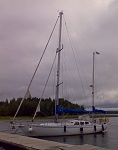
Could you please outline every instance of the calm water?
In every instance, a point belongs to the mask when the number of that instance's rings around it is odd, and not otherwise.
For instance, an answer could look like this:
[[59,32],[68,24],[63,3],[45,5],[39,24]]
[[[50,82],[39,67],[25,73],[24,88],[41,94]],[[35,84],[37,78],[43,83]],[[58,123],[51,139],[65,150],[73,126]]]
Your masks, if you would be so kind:
[[101,147],[113,150],[118,150],[118,117],[112,117],[114,118],[110,118],[110,122],[109,123],[107,132],[106,132],[102,134],[101,133],[99,134],[92,134],[80,136],[81,135],[75,136],[70,136],[56,137],[52,137],[42,138],[45,139],[50,140],[58,142],[70,144],[77,145],[88,144]]
[[[81,135],[75,136],[69,136],[53,137],[48,137],[42,139],[44,139],[58,142],[70,144],[76,145],[89,144],[96,146],[97,146],[110,149],[113,150],[118,150],[118,117],[112,117],[114,118],[110,118],[110,121],[108,127],[108,131],[102,134],[94,134],[79,136]],[[0,129],[1,129],[0,131],[4,131],[9,129],[9,122],[7,121],[1,121],[0,124]],[[7,145],[4,145],[0,143],[0,150],[13,150],[13,149],[15,150],[16,149],[12,147],[8,147]],[[22,134],[21,131],[18,131],[18,134]]]

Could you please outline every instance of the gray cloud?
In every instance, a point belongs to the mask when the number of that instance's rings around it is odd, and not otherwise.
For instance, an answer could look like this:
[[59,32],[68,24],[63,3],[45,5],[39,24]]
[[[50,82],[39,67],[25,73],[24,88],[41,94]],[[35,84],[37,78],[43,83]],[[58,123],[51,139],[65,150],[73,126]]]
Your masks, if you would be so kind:
[[[63,85],[64,91],[62,92],[60,88],[61,95],[62,95],[71,100],[80,104],[89,105],[91,104],[91,89],[89,86],[92,81],[92,52],[95,50],[101,52],[100,56],[96,56],[96,74],[95,78],[96,84],[96,99],[100,99],[98,103],[95,104],[100,104],[110,102],[117,103],[118,99],[118,93],[117,95],[118,87],[117,88],[118,82],[117,78],[118,70],[117,63],[118,65],[118,58],[117,60],[118,53],[117,49],[118,49],[117,39],[118,31],[118,23],[117,18],[118,4],[116,0],[111,0],[105,1],[101,0],[91,1],[86,0],[80,1],[73,0],[68,0],[68,5],[66,0],[39,0],[41,1],[33,0],[1,0],[0,3],[0,86],[0,96],[2,101],[6,98],[18,97],[23,96],[30,80],[34,70],[40,58],[46,43],[48,39],[57,17],[60,10],[64,11],[64,15],[70,35],[73,39],[71,45],[64,40],[69,38],[68,37],[65,29],[62,30],[65,32],[65,37],[63,38],[64,48],[63,62],[66,64],[64,70],[67,70],[68,74]],[[35,79],[31,88],[31,92],[32,96],[36,96],[40,97],[46,79],[54,57],[57,46],[58,41],[57,40],[58,35],[55,35],[52,40],[42,62],[42,66],[40,66]],[[54,74],[53,72],[52,77],[49,81],[46,92],[45,97],[53,97],[54,92],[53,88]],[[70,47],[73,47],[74,52],[76,58],[73,57],[73,53]],[[58,27],[56,29],[58,32]],[[63,80],[61,77],[61,81]],[[69,80],[69,84],[67,83]],[[74,58],[75,60],[76,59],[76,64]]]

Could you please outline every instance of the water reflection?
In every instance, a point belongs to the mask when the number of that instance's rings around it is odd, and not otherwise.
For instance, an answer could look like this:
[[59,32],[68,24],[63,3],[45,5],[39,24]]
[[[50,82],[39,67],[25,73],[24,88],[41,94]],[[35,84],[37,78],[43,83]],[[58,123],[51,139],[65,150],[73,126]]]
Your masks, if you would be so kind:
[[118,132],[118,127],[117,123],[118,121],[118,117],[112,117],[114,118],[110,118],[110,121],[108,125],[108,131],[104,133],[96,134],[81,135],[73,136],[69,136],[53,137],[47,137],[43,139],[45,139],[58,142],[69,144],[75,145],[79,145],[88,144],[100,147],[114,150],[118,150],[118,140],[117,142],[118,137],[117,130]]
[[108,133],[99,133],[101,134],[96,134],[82,135],[72,136],[68,136],[52,137],[46,137],[42,139],[44,139],[52,141],[53,141],[69,144],[76,145],[91,144],[95,146],[104,147],[102,148],[107,148],[108,139],[107,134]]

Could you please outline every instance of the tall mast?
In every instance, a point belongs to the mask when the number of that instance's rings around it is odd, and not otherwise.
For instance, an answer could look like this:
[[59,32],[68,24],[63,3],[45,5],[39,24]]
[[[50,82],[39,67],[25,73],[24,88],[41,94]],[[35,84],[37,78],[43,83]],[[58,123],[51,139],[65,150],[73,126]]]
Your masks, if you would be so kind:
[[[95,54],[99,55],[100,53],[95,51],[94,53],[93,51],[93,69],[92,82],[92,110],[95,105],[94,102],[94,98],[95,90],[94,92],[95,88],[95,82],[94,84],[95,76]],[[94,111],[93,113],[93,118],[92,116],[94,122]]]
[[95,56],[95,52],[93,52],[93,73],[92,78],[93,76],[92,81],[92,105],[94,108],[94,66]]
[[58,55],[57,69],[57,81],[56,88],[55,101],[55,120],[56,122],[58,118],[58,114],[56,113],[56,109],[58,105],[59,101],[59,92],[60,78],[60,53],[62,48],[61,47],[61,40],[62,26],[62,18],[63,12],[60,12],[59,15],[60,19],[59,28],[59,38],[57,51]]

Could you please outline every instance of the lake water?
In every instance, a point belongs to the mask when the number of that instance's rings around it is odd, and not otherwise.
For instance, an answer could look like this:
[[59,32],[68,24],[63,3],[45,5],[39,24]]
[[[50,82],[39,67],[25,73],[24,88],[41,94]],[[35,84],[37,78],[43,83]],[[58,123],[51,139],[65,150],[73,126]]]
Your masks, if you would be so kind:
[[[64,143],[76,145],[88,144],[101,147],[113,150],[118,150],[118,117],[113,117],[109,119],[111,120],[110,121],[108,125],[108,129],[107,132],[106,132],[102,134],[101,133],[99,134],[92,134],[80,136],[81,135],[75,136],[68,136],[52,137],[46,137],[41,139],[43,139],[59,142]],[[10,126],[9,127],[9,122],[7,121],[0,121],[0,129],[1,129],[0,131],[4,131],[8,130]],[[4,144],[0,143],[0,150],[13,150],[13,149],[15,150],[15,148],[7,146],[8,145],[2,145]],[[22,134],[21,130],[20,132],[19,130],[18,134]]]
[[108,127],[107,132],[103,133],[95,134],[84,135],[72,136],[66,136],[56,137],[52,137],[42,138],[45,139],[50,140],[58,142],[70,144],[77,145],[88,144],[101,147],[113,150],[118,150],[118,117],[113,117],[109,119],[111,120],[110,121]]

